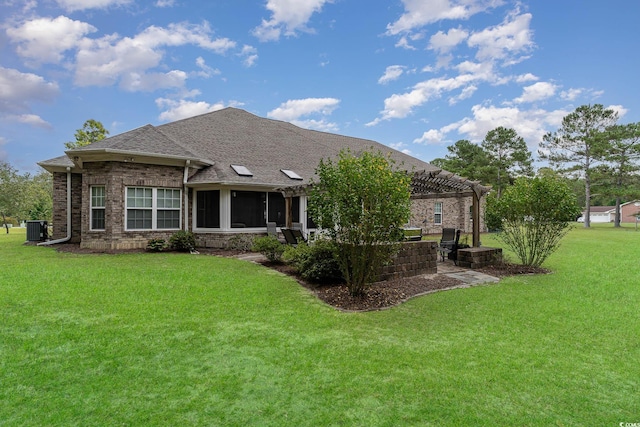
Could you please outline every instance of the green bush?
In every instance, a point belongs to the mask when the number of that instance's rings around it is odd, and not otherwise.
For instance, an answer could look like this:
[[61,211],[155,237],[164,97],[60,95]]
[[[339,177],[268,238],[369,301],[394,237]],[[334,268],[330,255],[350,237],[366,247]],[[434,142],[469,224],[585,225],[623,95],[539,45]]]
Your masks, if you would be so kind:
[[169,241],[171,248],[177,251],[182,252],[189,252],[195,249],[195,235],[191,232],[182,230],[175,233],[171,236]]
[[338,261],[338,252],[337,248],[333,242],[329,240],[318,240],[311,244],[302,243],[295,246],[287,246],[283,255],[284,260],[295,267],[304,279],[316,283],[327,283],[339,281],[342,282],[343,278]]
[[285,247],[275,236],[264,236],[253,239],[252,251],[259,252],[267,258],[271,262],[281,262]]
[[246,252],[251,251],[253,246],[254,236],[247,234],[237,234],[228,239],[226,246],[226,249],[231,250],[245,251]]
[[160,252],[166,250],[168,246],[165,239],[162,239],[159,238],[155,239],[150,239],[148,242],[146,249],[151,252]]

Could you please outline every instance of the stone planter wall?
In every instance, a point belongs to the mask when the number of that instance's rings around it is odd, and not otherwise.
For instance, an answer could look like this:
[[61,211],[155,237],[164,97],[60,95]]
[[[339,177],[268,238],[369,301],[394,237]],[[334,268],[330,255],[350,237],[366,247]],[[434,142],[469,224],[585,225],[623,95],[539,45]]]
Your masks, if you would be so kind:
[[382,267],[380,270],[379,280],[389,280],[425,274],[437,274],[437,250],[436,252],[437,242],[431,241],[416,241],[414,242],[404,242],[399,252],[396,256],[392,264]]
[[502,261],[502,248],[478,247],[473,247],[471,248],[459,249],[457,254],[459,266],[467,268],[475,269],[498,263]]

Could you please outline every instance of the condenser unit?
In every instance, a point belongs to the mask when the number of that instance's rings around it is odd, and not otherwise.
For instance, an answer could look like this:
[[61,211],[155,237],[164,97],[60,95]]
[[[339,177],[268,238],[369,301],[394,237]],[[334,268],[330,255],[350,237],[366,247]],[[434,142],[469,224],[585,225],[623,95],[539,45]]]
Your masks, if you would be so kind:
[[48,237],[48,221],[27,221],[27,241],[33,242],[36,241],[45,241]]

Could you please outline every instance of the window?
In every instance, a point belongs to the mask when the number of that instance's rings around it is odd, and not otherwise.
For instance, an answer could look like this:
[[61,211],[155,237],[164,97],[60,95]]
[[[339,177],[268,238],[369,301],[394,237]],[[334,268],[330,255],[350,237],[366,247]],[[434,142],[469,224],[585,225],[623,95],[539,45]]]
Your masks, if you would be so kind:
[[126,224],[128,230],[178,229],[180,225],[181,209],[181,190],[175,189],[161,189],[141,187],[127,187],[126,212]]
[[176,229],[180,228],[180,221],[181,191],[176,189],[157,189],[157,229]]
[[90,213],[91,219],[90,217],[91,230],[105,230],[105,186],[91,186],[91,200],[90,202],[91,206]]
[[434,211],[434,224],[442,224],[442,211],[443,203],[441,202],[435,202]]
[[201,228],[220,228],[220,190],[213,190],[211,191],[197,191],[196,210],[196,227]]

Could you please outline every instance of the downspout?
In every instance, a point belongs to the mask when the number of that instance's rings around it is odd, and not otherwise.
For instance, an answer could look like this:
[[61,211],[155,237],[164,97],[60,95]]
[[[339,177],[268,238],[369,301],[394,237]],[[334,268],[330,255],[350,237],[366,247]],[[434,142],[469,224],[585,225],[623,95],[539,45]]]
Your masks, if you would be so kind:
[[184,171],[183,184],[184,216],[183,227],[184,231],[188,231],[188,211],[189,213],[188,206],[188,190],[187,186],[189,170],[190,160],[186,160]]
[[38,246],[45,245],[51,245],[59,243],[67,242],[71,239],[72,231],[72,223],[71,200],[72,195],[71,186],[71,167],[66,167],[67,173],[67,233],[66,237],[60,239],[54,240],[38,243]]

